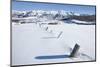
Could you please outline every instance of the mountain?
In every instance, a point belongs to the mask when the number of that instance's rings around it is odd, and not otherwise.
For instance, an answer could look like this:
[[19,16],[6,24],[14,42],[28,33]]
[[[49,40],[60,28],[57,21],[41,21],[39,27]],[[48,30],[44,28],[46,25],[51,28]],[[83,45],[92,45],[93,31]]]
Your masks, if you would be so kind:
[[95,23],[95,19],[96,21],[95,15],[91,15],[85,14],[87,15],[82,14],[84,15],[77,13],[64,11],[64,10],[55,11],[51,10],[52,11],[39,10],[25,11],[19,11],[13,10],[12,13],[12,21],[16,22],[15,21],[17,20],[18,21],[22,20],[20,21],[26,22],[27,20],[27,24],[29,22],[34,22],[32,21],[37,22],[41,22],[55,20],[63,21],[63,22],[71,24],[75,24],[90,25],[94,25]]

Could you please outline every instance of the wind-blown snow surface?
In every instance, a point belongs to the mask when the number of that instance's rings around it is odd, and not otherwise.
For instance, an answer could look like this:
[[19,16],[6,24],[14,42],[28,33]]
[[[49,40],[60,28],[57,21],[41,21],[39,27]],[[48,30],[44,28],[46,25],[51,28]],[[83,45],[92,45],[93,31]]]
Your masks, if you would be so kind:
[[[82,25],[70,24],[64,23],[56,25],[45,25],[39,26],[41,25],[33,23],[19,24],[13,24],[12,22],[12,65],[19,65],[36,64],[53,63],[64,62],[68,62],[85,61],[90,61],[95,60],[95,25]],[[51,55],[58,55],[69,54],[76,43],[80,45],[80,48],[78,53],[76,57],[70,58],[57,59],[53,59],[43,60],[36,59],[34,58],[38,56]],[[56,38],[59,33],[60,32],[62,31],[63,32],[61,36],[58,38]],[[46,31],[47,26],[48,28]]]

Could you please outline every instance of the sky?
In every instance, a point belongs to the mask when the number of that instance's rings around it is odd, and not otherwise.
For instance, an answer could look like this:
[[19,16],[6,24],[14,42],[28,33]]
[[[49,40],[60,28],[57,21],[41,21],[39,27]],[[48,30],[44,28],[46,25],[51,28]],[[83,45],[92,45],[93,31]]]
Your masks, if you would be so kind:
[[12,1],[12,10],[24,11],[27,10],[25,11],[36,10],[50,10],[48,11],[52,10],[56,10],[54,11],[59,10],[64,10],[68,12],[73,12],[83,14],[95,14],[95,6],[89,6],[83,5],[85,6],[81,5],[77,5],[67,4],[62,4],[48,3],[34,2],[26,2],[22,1],[24,2],[16,1]]

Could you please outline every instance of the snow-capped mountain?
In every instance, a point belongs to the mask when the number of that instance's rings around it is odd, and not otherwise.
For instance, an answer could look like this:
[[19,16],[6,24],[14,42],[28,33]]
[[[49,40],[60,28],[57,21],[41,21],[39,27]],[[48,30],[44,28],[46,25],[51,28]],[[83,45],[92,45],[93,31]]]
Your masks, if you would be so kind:
[[[51,20],[55,20],[64,21],[62,22],[73,24],[71,23],[77,24],[92,25],[96,24],[95,23],[95,15],[87,15],[89,14],[85,15],[82,15],[78,13],[63,11],[65,10],[53,11],[55,10],[47,11],[43,10],[39,10],[25,11],[19,11],[13,10],[12,13],[12,20],[16,21],[15,20],[21,21],[20,20],[23,22],[26,22],[27,20],[27,24],[29,22],[34,22],[32,21],[37,22],[39,21],[40,22]],[[76,21],[73,21],[74,20]],[[78,21],[80,22],[77,22]]]
[[[61,16],[65,16],[72,15],[71,11],[70,13],[69,13],[63,10],[57,11],[52,11],[54,10],[50,11],[39,10],[27,11],[17,11],[13,10],[12,13],[12,15],[16,15],[18,16],[20,14],[22,16],[26,15],[28,16],[24,16],[26,17],[31,16],[46,16],[50,15],[54,16],[58,15]],[[13,17],[14,17],[15,16],[13,16]]]

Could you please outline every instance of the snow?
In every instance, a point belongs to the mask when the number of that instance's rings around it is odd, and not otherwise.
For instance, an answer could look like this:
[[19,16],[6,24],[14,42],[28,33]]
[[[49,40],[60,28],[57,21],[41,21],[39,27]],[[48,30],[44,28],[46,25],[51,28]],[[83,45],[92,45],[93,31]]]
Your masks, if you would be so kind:
[[[36,64],[53,63],[65,62],[69,62],[86,61],[91,61],[95,60],[95,24],[91,24],[96,22],[91,22],[81,21],[73,19],[72,19],[69,21],[70,23],[73,22],[73,24],[65,23],[61,20],[60,19],[68,18],[71,14],[72,17],[73,15],[80,16],[80,14],[72,12],[67,12],[63,10],[57,11],[52,11],[54,10],[48,11],[41,10],[23,11],[19,11],[13,10],[12,13],[12,65],[19,65]],[[53,56],[60,55],[70,55],[70,54],[76,43],[81,46],[76,56],[72,58],[66,58],[54,59],[50,59],[42,60],[36,59],[36,57],[41,56],[48,56],[55,55]],[[66,22],[68,21],[67,19]],[[85,25],[86,24],[88,25]]]
[[[68,12],[64,10],[49,10],[51,11],[47,10],[38,10],[26,11],[19,11],[13,10],[12,13],[13,18],[14,17],[18,17],[18,15],[24,16],[25,15],[30,16],[34,16],[34,15],[38,17],[38,16],[42,16],[46,14],[50,16],[50,15],[54,15],[52,17],[58,14],[60,17],[63,16],[76,15],[80,16],[80,14],[78,13],[73,13],[75,12],[71,13],[73,12]],[[59,17],[58,16],[58,18],[59,18]]]
[[87,23],[85,24],[92,23],[96,23],[94,22],[89,22],[77,20],[73,19],[74,20],[70,20],[75,22],[78,23]]
[[[64,23],[56,25],[47,25],[45,24],[40,26],[39,24],[33,23],[17,24],[13,24],[12,22],[12,65],[19,65],[34,64],[38,64],[51,63],[68,62],[85,61],[90,61],[95,60],[95,25],[82,25],[70,24]],[[72,58],[55,59],[47,60],[40,60],[34,58],[38,56],[51,55],[65,55],[65,54],[69,55],[72,49],[76,43],[80,45],[80,48],[78,53],[76,57]],[[58,39],[57,37],[61,31],[62,32],[63,32],[61,36]],[[48,28],[46,31],[47,26]],[[43,23],[42,21],[41,23]]]

